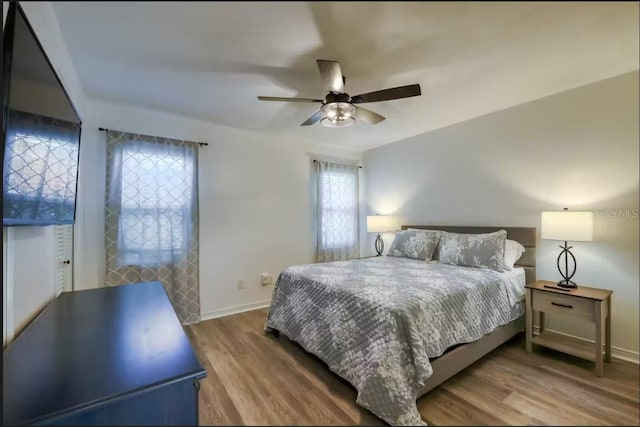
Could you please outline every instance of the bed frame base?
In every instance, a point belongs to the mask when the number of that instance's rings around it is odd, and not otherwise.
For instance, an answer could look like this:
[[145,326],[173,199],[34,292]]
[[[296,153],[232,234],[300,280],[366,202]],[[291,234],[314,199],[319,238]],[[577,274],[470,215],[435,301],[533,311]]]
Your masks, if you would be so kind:
[[[519,333],[524,332],[525,328],[525,324],[524,315],[505,325],[498,327],[494,331],[471,343],[463,344],[445,352],[442,356],[430,360],[433,370],[433,374],[427,381],[423,389],[419,392],[418,397],[421,397],[490,352]],[[277,339],[280,335],[280,331],[271,327],[267,333],[272,335]]]
[[442,356],[430,360],[433,370],[433,374],[427,381],[425,385],[418,395],[422,396],[447,380],[493,350],[519,333],[524,331],[525,327],[524,315],[509,323],[498,328],[476,341],[458,346],[449,351],[445,352]]

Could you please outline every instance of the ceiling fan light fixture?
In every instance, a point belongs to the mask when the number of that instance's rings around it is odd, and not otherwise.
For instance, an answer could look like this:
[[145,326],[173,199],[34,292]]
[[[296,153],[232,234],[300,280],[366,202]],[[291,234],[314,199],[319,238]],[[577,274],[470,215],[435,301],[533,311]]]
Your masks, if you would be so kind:
[[354,116],[355,114],[355,108],[351,103],[345,102],[330,102],[323,105],[321,109],[325,116],[321,121],[322,124],[327,127],[346,127],[354,124],[355,120]]
[[346,117],[337,117],[333,119],[326,117],[321,120],[321,124],[327,127],[334,128],[343,127],[347,127],[352,125],[355,123],[355,119],[352,117]]

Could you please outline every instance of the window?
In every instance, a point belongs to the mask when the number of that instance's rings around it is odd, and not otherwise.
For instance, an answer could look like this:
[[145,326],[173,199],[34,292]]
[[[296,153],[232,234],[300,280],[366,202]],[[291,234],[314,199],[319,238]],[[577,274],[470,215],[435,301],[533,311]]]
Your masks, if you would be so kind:
[[317,208],[316,213],[317,245],[317,261],[333,261],[354,258],[359,256],[359,223],[358,219],[359,205],[358,189],[359,181],[359,174],[357,166],[339,164],[335,163],[316,161]]
[[122,149],[122,162],[119,231],[119,256],[121,265],[154,265],[174,262],[185,256],[189,244],[187,240],[190,233],[190,214],[192,206],[194,165],[191,158],[182,154],[146,148],[127,148]]

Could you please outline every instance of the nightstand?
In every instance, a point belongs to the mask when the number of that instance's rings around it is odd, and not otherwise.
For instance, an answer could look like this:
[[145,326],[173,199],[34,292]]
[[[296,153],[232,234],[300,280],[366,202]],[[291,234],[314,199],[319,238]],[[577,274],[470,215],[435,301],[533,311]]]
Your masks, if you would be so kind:
[[[567,290],[557,288],[555,282],[547,281],[537,281],[526,285],[526,351],[531,353],[533,343],[582,358],[594,361],[597,376],[603,376],[603,334],[604,336],[604,361],[611,362],[611,299],[612,291],[608,290],[581,286]],[[544,325],[545,314],[556,315],[573,318],[583,323],[586,321],[595,325],[595,345],[588,342],[545,330]],[[539,333],[534,335],[533,326],[534,312],[539,312]]]

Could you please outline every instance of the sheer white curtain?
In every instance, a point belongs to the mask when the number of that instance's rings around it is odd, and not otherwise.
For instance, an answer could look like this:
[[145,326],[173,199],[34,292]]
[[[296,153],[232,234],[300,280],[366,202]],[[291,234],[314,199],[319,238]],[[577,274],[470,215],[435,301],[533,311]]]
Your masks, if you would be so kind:
[[315,165],[316,205],[315,225],[316,233],[316,262],[339,261],[359,257],[359,167],[355,166],[316,160]]
[[107,253],[106,285],[116,285],[140,282],[161,281],[181,321],[186,324],[200,321],[198,233],[198,215],[197,144],[192,142],[112,131],[107,134],[107,164],[105,240]]

